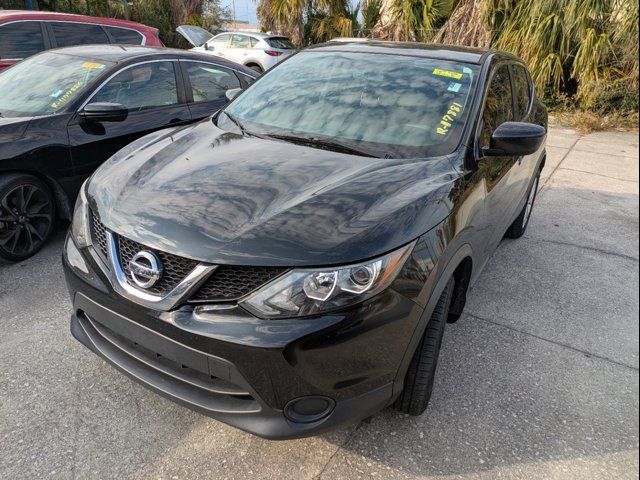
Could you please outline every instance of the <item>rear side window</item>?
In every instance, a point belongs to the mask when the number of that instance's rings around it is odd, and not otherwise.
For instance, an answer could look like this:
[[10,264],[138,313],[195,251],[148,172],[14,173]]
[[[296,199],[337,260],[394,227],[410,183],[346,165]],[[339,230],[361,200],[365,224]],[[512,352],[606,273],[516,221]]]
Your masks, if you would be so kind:
[[295,49],[294,45],[288,38],[284,37],[271,37],[266,40],[269,45],[274,48],[285,49]]
[[488,91],[484,111],[482,116],[483,126],[480,139],[480,148],[489,148],[491,136],[493,133],[502,123],[514,120],[513,111],[513,99],[509,71],[507,65],[503,65],[497,69],[495,74],[492,79]]
[[516,117],[518,120],[522,120],[528,112],[529,106],[531,99],[531,86],[528,74],[523,66],[519,65],[513,65],[512,68],[516,99]]
[[248,75],[242,74],[240,74],[242,78],[246,84],[248,86],[252,85],[256,80],[257,79],[253,77]]
[[90,44],[104,44],[109,43],[109,39],[100,25],[69,22],[50,22],[56,41],[58,47],[63,47]]
[[207,102],[226,99],[225,92],[230,89],[239,88],[241,83],[233,72],[224,68],[204,63],[186,62],[188,76],[192,87],[194,102]]
[[142,45],[144,38],[142,34],[134,30],[116,27],[104,26],[104,27],[109,33],[113,39],[116,44]]
[[0,59],[21,59],[42,51],[45,49],[44,41],[40,22],[26,21],[28,22],[18,22],[2,25],[0,25]]

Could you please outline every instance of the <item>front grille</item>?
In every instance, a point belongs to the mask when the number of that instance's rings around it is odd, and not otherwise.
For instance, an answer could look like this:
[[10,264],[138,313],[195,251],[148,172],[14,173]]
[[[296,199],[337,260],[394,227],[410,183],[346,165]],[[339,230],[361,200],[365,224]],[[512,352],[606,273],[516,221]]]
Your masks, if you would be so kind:
[[91,220],[92,238],[92,242],[94,246],[96,251],[103,260],[106,261],[108,256],[107,249],[107,244],[106,229],[104,225],[99,221],[96,215],[91,212]]
[[144,290],[155,295],[166,295],[178,285],[198,265],[197,261],[155,250],[137,242],[118,235],[119,257],[120,264],[128,279],[131,285],[136,285],[133,281],[129,267],[129,263],[136,254],[143,250],[153,251],[161,261],[163,272],[159,281],[152,287]]
[[[190,299],[191,302],[233,302],[256,290],[285,272],[287,268],[282,267],[244,266],[220,265],[209,277]],[[187,277],[198,264],[198,261],[189,259],[153,249],[127,238],[114,233],[119,252],[119,263],[131,285],[135,285],[129,267],[129,263],[136,254],[143,250],[153,251],[160,260],[163,268],[163,272],[160,279],[156,284],[145,291],[155,295],[163,296],[169,293],[183,280]],[[91,221],[92,239],[95,250],[106,262],[108,257],[107,246],[106,228],[91,211]]]
[[288,269],[281,267],[270,267],[238,266],[222,265],[217,268],[200,288],[191,298],[191,302],[224,302],[237,300],[257,289],[285,272]]

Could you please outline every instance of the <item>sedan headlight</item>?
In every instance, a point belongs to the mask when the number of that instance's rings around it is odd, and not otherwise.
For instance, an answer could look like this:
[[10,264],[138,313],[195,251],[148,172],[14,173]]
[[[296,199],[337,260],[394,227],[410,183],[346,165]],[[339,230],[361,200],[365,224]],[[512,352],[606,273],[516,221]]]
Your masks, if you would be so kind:
[[375,295],[389,286],[394,280],[410,254],[414,246],[415,242],[376,259],[365,262],[342,267],[331,267],[320,269],[294,269],[258,290],[239,304],[259,317],[268,318],[280,318],[305,316],[333,310],[363,301]]
[[86,180],[83,184],[77,197],[73,217],[71,228],[71,235],[76,245],[81,248],[89,246],[91,242],[89,227],[89,209],[85,191],[86,184]]

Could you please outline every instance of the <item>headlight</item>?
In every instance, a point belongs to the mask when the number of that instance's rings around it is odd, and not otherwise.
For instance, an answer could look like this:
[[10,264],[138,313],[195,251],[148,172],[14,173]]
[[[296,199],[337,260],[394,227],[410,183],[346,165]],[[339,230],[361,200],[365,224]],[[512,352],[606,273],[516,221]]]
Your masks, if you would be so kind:
[[85,180],[81,188],[76,201],[71,228],[71,235],[76,245],[81,248],[89,246],[91,243],[89,227],[89,210],[85,192],[86,182]]
[[388,287],[394,280],[410,254],[414,246],[415,242],[376,259],[361,263],[342,267],[331,267],[323,269],[296,269],[273,281],[243,300],[240,305],[256,315],[265,318],[279,318],[305,316],[336,309],[364,301]]

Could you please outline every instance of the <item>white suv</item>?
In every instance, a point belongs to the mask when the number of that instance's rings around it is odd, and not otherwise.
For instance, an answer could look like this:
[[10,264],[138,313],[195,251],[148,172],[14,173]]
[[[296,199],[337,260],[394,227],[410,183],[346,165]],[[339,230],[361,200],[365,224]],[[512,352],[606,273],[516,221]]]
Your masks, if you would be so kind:
[[272,67],[285,58],[295,52],[295,48],[291,41],[286,37],[259,33],[229,32],[222,33],[215,36],[209,32],[200,27],[189,25],[182,25],[176,29],[186,40],[194,46],[193,50],[203,51],[212,55],[216,55],[246,66],[259,72],[263,72]]

